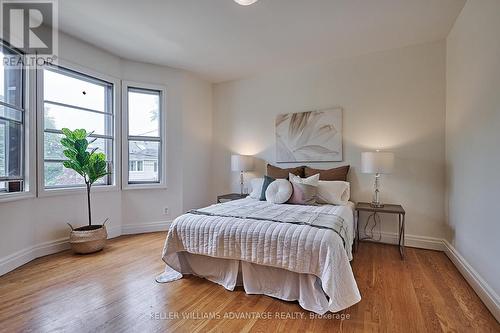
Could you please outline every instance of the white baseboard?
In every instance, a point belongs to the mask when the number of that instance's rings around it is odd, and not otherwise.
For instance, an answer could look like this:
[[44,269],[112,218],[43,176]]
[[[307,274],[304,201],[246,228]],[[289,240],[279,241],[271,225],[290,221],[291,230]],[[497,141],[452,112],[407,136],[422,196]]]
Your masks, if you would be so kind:
[[106,226],[108,237],[108,239],[115,238],[115,237],[119,237],[121,234],[121,226]]
[[10,255],[6,257],[0,259],[0,276],[37,258],[47,255],[52,254],[63,251],[69,249],[69,244],[67,238],[63,238],[52,241],[46,242],[21,250]]
[[[433,250],[444,251],[445,248],[443,244],[443,239],[437,238],[405,234],[405,246]],[[397,233],[381,232],[381,238],[380,242],[388,244],[398,244],[399,239]],[[375,230],[374,238],[378,240],[378,234]],[[360,237],[363,237],[362,232]]]
[[[56,253],[69,249],[70,247],[68,238],[64,237],[53,241],[44,242],[36,245],[16,252],[6,257],[0,258],[0,276],[5,274],[37,258]],[[160,221],[162,222],[157,222],[107,227],[108,238],[114,238],[123,235],[146,233],[150,232],[167,231],[172,221]]]
[[121,234],[123,235],[136,234],[154,232],[167,231],[172,221],[162,221],[158,222],[154,222],[137,224],[129,225],[121,225]]
[[443,240],[444,251],[464,277],[496,319],[496,320],[500,322],[500,297],[479,274],[451,244],[447,241]]

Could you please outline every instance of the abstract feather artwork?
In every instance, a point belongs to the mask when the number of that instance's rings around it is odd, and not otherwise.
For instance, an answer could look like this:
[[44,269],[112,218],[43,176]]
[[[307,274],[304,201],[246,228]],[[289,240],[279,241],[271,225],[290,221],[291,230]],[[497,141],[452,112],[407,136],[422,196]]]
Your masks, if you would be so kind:
[[342,161],[342,108],[334,108],[325,110],[286,114],[278,115],[276,119],[276,162],[313,162],[336,161]]

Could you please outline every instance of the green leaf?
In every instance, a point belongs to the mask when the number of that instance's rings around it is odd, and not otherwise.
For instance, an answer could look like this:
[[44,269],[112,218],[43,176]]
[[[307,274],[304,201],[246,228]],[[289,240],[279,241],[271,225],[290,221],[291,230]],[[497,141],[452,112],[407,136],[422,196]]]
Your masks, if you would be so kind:
[[92,155],[92,159],[95,161],[105,161],[106,159],[106,158],[105,154],[101,152],[98,152]]
[[76,141],[77,140],[83,140],[87,138],[87,133],[85,129],[77,129],[73,132]]
[[77,155],[76,151],[71,149],[67,149],[63,151],[63,153],[67,158],[71,160],[75,160]]
[[77,150],[82,152],[87,150],[89,142],[84,138],[85,139],[78,139],[74,141],[74,145]]
[[70,138],[64,137],[66,138],[62,138],[60,142],[64,147],[69,148],[69,149],[74,148],[74,140],[68,139]]
[[66,137],[70,139],[74,139],[73,132],[67,128],[62,128],[62,132]]
[[63,164],[65,167],[73,170],[82,176],[85,176],[85,173],[82,167],[77,163],[73,161],[64,161]]

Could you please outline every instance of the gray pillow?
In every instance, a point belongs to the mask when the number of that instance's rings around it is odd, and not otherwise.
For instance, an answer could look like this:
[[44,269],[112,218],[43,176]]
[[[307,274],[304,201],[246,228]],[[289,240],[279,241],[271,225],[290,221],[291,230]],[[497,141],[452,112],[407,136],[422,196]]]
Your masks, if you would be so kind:
[[262,201],[266,201],[266,196],[265,194],[267,189],[270,183],[271,185],[271,183],[276,180],[273,178],[268,176],[264,176],[264,182],[263,182],[261,194],[259,200]]
[[290,198],[287,203],[291,204],[306,205],[315,205],[316,203],[317,193],[318,187],[316,186],[301,183],[291,182],[293,188],[293,192]]

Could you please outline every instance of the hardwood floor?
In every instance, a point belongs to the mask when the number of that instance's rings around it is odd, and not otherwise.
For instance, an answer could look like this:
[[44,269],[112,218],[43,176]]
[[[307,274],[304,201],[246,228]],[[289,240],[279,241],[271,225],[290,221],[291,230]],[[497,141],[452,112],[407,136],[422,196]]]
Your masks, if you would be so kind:
[[[332,331],[355,332],[500,332],[500,326],[446,256],[439,252],[408,248],[406,261],[401,261],[395,246],[366,243],[361,244],[353,262],[353,268],[362,296],[362,302],[337,314],[339,318],[310,318],[311,313],[301,309],[297,303],[280,301],[266,296],[246,295],[241,288],[233,292],[200,278],[190,276],[168,284],[157,284],[153,278],[165,268],[160,258],[165,236],[163,232],[131,236],[124,236],[110,241],[104,252],[77,257],[68,251],[38,259],[0,277],[0,332],[32,332],[158,332],[162,331],[197,332],[217,331],[224,332]],[[242,314],[251,318],[234,318]],[[271,318],[258,318],[269,314]],[[281,320],[275,316],[285,316]]]

